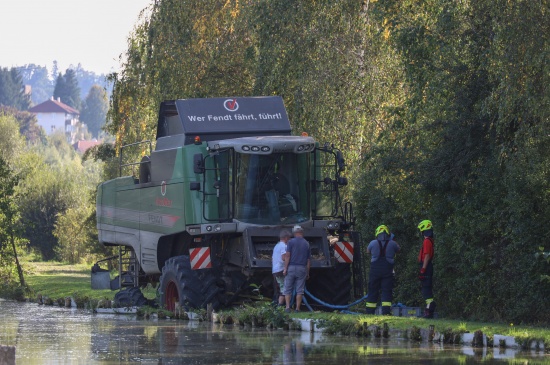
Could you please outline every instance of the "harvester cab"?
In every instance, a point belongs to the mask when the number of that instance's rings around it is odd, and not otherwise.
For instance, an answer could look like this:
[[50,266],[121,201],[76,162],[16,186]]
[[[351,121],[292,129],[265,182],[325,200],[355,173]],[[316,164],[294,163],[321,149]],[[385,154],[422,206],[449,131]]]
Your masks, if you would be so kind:
[[[133,144],[121,148],[121,177],[103,183],[98,187],[97,214],[99,238],[103,244],[119,246],[122,250],[119,258],[120,286],[138,287],[148,282],[160,282],[160,304],[171,310],[177,305],[188,307],[203,307],[210,302],[215,306],[227,305],[240,300],[250,287],[260,287],[264,296],[271,295],[271,255],[281,230],[300,223],[312,250],[311,291],[324,300],[347,301],[351,294],[352,276],[358,295],[362,290],[362,282],[350,267],[355,255],[352,240],[359,241],[359,235],[351,230],[354,220],[350,203],[342,204],[338,190],[348,182],[341,174],[346,169],[342,154],[330,144],[321,145],[308,135],[292,136],[289,121],[281,97],[245,97],[239,98],[188,99],[163,102],[160,107],[155,149],[142,157],[139,163],[127,163],[122,157],[132,154],[126,150],[143,144]],[[130,269],[123,267],[123,251],[127,254]],[[123,168],[136,169],[130,176],[123,176]],[[341,278],[334,283],[334,274]]]

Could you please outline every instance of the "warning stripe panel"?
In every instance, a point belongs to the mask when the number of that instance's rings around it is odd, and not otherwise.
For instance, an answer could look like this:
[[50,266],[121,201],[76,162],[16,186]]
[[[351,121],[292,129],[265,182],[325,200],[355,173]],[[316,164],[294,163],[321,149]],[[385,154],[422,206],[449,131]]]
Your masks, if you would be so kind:
[[354,246],[353,242],[349,242],[343,241],[341,242],[336,242],[334,247],[335,253],[335,258],[336,258],[338,262],[345,263],[353,263]]
[[191,268],[194,270],[203,269],[212,267],[211,262],[210,251],[210,247],[200,247],[198,248],[191,248],[189,251],[191,264]]

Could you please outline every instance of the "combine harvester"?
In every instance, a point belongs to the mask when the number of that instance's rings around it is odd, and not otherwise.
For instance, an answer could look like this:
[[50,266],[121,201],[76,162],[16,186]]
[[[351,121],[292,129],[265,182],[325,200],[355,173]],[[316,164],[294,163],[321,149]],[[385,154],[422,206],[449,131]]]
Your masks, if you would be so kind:
[[[96,264],[92,270],[92,277],[106,274],[107,280],[94,280],[98,288],[122,289],[115,296],[115,301],[123,305],[143,305],[146,301],[139,288],[149,284],[159,284],[160,305],[173,311],[178,303],[185,308],[203,308],[210,303],[215,308],[230,306],[252,296],[273,297],[271,255],[282,229],[289,229],[298,224],[304,228],[304,236],[310,243],[312,258],[308,291],[325,303],[344,305],[364,294],[358,232],[352,231],[354,221],[351,203],[341,201],[339,189],[347,184],[347,179],[341,176],[345,166],[341,152],[328,143],[322,145],[307,135],[293,136],[281,97],[238,97],[164,101],[160,106],[155,147],[153,151],[149,141],[123,146],[120,151],[120,177],[100,184],[97,193],[97,225],[100,242],[106,246],[119,246],[118,260],[120,276],[109,283],[107,273]],[[132,149],[145,147],[147,151],[138,163],[122,163]],[[123,176],[125,170],[133,172]]]

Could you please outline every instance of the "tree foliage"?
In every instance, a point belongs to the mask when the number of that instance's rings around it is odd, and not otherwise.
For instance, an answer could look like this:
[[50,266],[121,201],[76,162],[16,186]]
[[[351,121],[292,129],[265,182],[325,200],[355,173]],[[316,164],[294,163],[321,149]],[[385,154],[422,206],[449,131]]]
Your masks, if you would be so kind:
[[397,300],[409,304],[421,304],[416,275],[416,257],[420,243],[415,225],[426,217],[434,222],[436,234],[436,301],[448,316],[550,323],[550,316],[541,304],[550,294],[550,285],[540,279],[547,267],[535,258],[539,243],[548,238],[549,146],[549,29],[547,1],[463,1],[435,0],[306,2],[285,0],[189,2],[187,7],[176,6],[176,0],[156,0],[130,37],[121,73],[110,75],[114,85],[108,129],[116,138],[116,145],[153,138],[158,105],[164,99],[223,96],[282,95],[295,133],[304,130],[322,142],[326,140],[341,148],[348,159],[348,173],[363,235],[370,238],[376,225],[389,224],[405,251],[397,260]]
[[35,105],[39,104],[49,99],[53,94],[53,90],[54,86],[52,80],[50,80],[47,68],[39,65],[32,64],[28,64],[17,68],[17,69],[21,75],[23,82],[31,86],[31,95],[32,103]]
[[105,124],[108,107],[107,93],[103,88],[98,85],[93,85],[90,89],[88,94],[84,100],[80,117],[80,121],[87,124],[89,132],[91,133],[93,137],[98,137],[102,127]]
[[81,106],[80,88],[76,77],[76,73],[72,68],[68,68],[63,76],[60,72],[58,75],[54,89],[53,95],[55,99],[60,98],[61,102],[75,109],[80,110]]
[[25,93],[24,87],[21,76],[16,68],[0,68],[0,105],[11,107],[13,107],[19,110],[28,110],[31,104],[31,100],[29,95]]

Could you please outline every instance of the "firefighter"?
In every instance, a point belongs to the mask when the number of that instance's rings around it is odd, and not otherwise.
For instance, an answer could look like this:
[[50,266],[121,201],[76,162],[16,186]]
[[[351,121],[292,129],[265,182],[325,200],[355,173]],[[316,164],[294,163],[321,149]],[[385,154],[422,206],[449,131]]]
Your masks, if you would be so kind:
[[378,302],[379,292],[381,292],[382,310],[382,315],[389,315],[391,311],[392,300],[394,280],[394,262],[395,254],[400,251],[400,247],[396,242],[391,239],[388,227],[384,225],[380,225],[375,231],[375,240],[371,241],[367,248],[367,253],[372,254],[369,276],[368,293],[366,305],[366,314],[374,314]]
[[423,243],[418,256],[419,268],[419,279],[421,282],[421,292],[426,304],[424,314],[424,318],[433,318],[436,305],[434,298],[432,286],[433,284],[433,267],[434,249],[433,226],[431,220],[424,220],[419,223],[418,228],[420,231],[423,238]]

